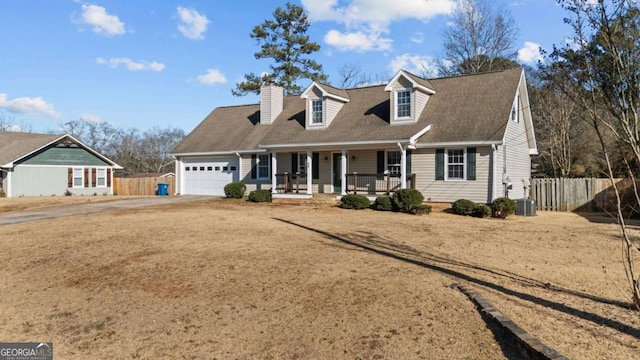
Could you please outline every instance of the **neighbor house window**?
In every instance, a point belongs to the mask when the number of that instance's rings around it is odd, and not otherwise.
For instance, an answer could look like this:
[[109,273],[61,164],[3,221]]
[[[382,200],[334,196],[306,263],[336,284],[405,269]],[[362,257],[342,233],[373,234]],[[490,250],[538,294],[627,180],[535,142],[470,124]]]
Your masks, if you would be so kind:
[[73,171],[73,187],[84,187],[84,169],[82,168],[74,168]]
[[401,152],[399,151],[387,151],[386,155],[386,170],[387,170],[389,174],[396,175],[400,175],[401,171]]
[[313,100],[312,103],[312,124],[322,124],[323,120],[323,102],[320,98],[320,100]]
[[396,92],[396,117],[400,118],[411,117],[411,90],[401,90]]
[[465,164],[464,160],[465,158],[464,153],[464,149],[448,149],[446,153],[446,158],[447,162],[446,166],[447,174],[446,178],[449,180],[464,180],[464,170]]
[[96,171],[96,178],[97,176],[96,182],[96,186],[99,187],[106,187],[106,169],[102,168],[98,168]]
[[257,158],[257,178],[260,179],[269,179],[270,177],[270,166],[269,168],[270,155],[258,155]]

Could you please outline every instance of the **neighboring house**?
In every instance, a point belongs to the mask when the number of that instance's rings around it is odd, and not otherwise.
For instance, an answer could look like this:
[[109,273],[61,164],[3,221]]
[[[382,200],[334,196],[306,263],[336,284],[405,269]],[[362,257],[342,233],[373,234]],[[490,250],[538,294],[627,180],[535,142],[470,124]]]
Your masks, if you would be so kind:
[[368,195],[380,194],[406,187],[416,188],[423,193],[427,201],[450,202],[463,198],[486,204],[499,197],[521,198],[525,196],[531,173],[531,155],[537,155],[537,150],[524,72],[519,68],[505,71],[427,80],[404,71],[397,73],[387,85],[342,90],[314,82],[299,96],[283,96],[282,88],[272,85],[262,86],[259,104],[216,108],[173,150],[176,159],[177,193],[222,195],[224,186],[233,181],[245,182],[248,190],[260,188],[273,189],[273,197],[310,196],[315,193],[334,193],[338,195],[356,192]]
[[71,194],[76,195],[112,195],[113,169],[123,169],[117,164],[84,144],[70,135],[57,135],[9,132],[0,132],[0,187],[7,197],[32,196],[46,196]]

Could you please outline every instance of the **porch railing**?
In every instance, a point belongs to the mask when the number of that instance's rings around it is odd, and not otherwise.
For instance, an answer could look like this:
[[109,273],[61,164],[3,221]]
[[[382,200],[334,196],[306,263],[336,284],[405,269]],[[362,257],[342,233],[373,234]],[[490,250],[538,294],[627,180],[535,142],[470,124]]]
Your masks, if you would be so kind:
[[290,173],[286,172],[281,174],[276,174],[276,191],[279,193],[306,193],[307,189],[307,175],[304,173]]
[[[358,173],[346,174],[347,186],[347,193],[356,193],[372,194],[383,193],[388,195],[393,192],[401,188],[401,178],[399,174],[390,174],[380,173],[374,174]],[[416,180],[416,174],[407,174],[407,188],[415,188]]]

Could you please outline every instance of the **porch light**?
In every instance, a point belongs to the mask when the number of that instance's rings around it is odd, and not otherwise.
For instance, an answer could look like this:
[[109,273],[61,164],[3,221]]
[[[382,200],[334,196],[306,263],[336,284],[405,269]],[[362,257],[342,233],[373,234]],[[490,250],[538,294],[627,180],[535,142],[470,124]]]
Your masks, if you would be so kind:
[[351,158],[351,160],[355,161],[356,159],[355,155],[352,155]]
[[328,156],[325,156],[324,159],[324,161],[328,161]]

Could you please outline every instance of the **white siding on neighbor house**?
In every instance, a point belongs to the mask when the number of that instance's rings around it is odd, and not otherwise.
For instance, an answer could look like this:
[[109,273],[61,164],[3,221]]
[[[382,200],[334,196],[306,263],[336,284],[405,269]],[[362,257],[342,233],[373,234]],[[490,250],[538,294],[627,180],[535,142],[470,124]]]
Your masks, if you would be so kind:
[[491,147],[476,147],[476,180],[449,181],[439,180],[435,181],[435,149],[417,149],[412,152],[412,172],[416,174],[416,187],[424,196],[426,201],[435,202],[452,202],[462,198],[471,200],[478,203],[491,203],[491,199],[492,179],[490,175],[491,163],[491,156],[492,152]]
[[529,145],[525,123],[523,115],[523,110],[520,103],[518,111],[518,121],[512,121],[510,115],[505,134],[505,148],[506,172],[511,182],[511,186],[508,191],[508,197],[512,199],[525,198],[525,186],[529,183],[531,175],[531,158],[529,154]]
[[494,191],[494,195],[492,201],[500,197],[506,196],[506,190],[505,186],[502,181],[503,173],[505,173],[505,160],[504,145],[497,145],[494,154],[494,161],[495,165],[493,170],[494,176],[493,187]]

